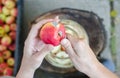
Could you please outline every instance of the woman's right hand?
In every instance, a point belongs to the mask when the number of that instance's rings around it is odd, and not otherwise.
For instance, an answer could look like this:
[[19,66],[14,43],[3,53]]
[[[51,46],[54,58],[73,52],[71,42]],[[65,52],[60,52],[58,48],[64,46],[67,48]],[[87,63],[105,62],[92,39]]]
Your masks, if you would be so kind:
[[116,75],[103,66],[97,59],[94,53],[87,42],[86,43],[84,39],[80,39],[72,36],[68,34],[67,37],[67,39],[63,39],[61,42],[62,47],[63,46],[70,57],[74,65],[77,70],[84,73],[90,77],[91,78],[118,78]]

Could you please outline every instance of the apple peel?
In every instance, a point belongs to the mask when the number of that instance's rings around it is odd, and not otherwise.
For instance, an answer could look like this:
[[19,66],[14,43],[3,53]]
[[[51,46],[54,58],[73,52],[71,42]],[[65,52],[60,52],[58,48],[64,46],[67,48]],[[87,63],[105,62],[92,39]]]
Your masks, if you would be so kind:
[[63,24],[61,23],[53,22],[49,22],[45,24],[44,24],[42,28],[40,30],[39,36],[41,40],[47,44],[52,44],[53,46],[57,46],[61,43],[59,42],[66,37],[65,28]]

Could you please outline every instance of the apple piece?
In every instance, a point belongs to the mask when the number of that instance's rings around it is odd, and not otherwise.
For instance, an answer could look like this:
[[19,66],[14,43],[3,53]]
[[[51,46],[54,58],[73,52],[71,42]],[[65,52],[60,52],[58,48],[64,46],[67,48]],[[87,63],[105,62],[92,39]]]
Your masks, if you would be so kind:
[[15,61],[14,58],[10,57],[12,58],[8,58],[7,61],[8,66],[14,66]]
[[7,25],[8,24],[12,24],[15,20],[15,17],[13,16],[8,16],[5,21]]
[[16,39],[16,31],[12,31],[9,33],[9,35],[13,41],[14,40]]
[[11,12],[10,12],[12,16],[17,17],[18,13],[18,12],[17,8],[15,8],[11,9]]
[[3,21],[7,20],[6,19],[6,15],[2,13],[0,15],[0,19]]
[[4,59],[1,55],[0,58],[0,64],[4,62]]
[[6,68],[8,67],[7,63],[4,62],[0,64],[0,72],[3,72],[5,69]]
[[6,0],[5,3],[5,8],[6,6],[9,10],[10,9],[14,8],[16,4],[15,1],[11,0]]
[[5,33],[4,28],[2,27],[0,27],[0,37],[3,37]]
[[6,59],[10,58],[12,54],[11,51],[7,50],[5,51],[3,51],[3,58]]
[[4,45],[1,45],[0,43],[0,52],[1,52],[7,49],[8,48]]
[[9,46],[11,44],[12,40],[10,37],[11,36],[7,36],[7,35],[3,37],[2,36],[1,43],[2,45]]
[[39,36],[41,40],[42,40],[47,44],[51,44],[55,46],[59,45],[61,40],[64,38],[65,38],[66,34],[65,33],[65,28],[63,24],[61,23],[53,22],[49,22],[45,24],[44,24],[40,31]]
[[12,23],[10,26],[10,30],[12,31],[16,31],[17,27],[16,29],[17,26],[16,23]]
[[9,45],[8,48],[10,51],[15,51],[16,47],[14,42],[13,44]]
[[13,72],[13,68],[8,67],[4,69],[6,70],[3,71],[3,75],[10,76],[12,76]]
[[5,32],[8,33],[10,30],[10,26],[6,24],[3,26]]
[[6,15],[10,15],[10,10],[8,8],[4,7],[2,9],[2,13]]

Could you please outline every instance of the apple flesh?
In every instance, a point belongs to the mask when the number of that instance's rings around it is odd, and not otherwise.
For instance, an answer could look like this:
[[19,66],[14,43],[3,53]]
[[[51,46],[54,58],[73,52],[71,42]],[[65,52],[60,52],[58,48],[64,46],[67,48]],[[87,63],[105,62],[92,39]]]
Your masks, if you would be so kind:
[[42,40],[47,44],[51,44],[55,46],[59,45],[61,40],[64,38],[65,38],[66,34],[65,32],[65,28],[63,24],[61,23],[53,22],[49,22],[45,24],[44,24],[40,31],[39,36],[41,40]]

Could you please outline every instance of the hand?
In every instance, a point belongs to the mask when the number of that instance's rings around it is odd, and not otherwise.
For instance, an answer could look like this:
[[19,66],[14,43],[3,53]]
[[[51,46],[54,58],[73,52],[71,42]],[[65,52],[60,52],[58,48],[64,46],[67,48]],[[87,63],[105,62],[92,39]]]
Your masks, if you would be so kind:
[[86,43],[84,39],[79,39],[74,37],[70,35],[67,36],[68,39],[64,39],[61,41],[61,45],[65,48],[66,51],[69,55],[74,65],[77,70],[82,72],[89,76],[91,78],[118,78],[116,75],[103,66],[97,59],[95,55],[89,46],[88,43]]
[[33,25],[25,42],[24,48],[24,52],[22,61],[21,66],[16,78],[18,77],[19,78],[33,78],[34,73],[36,69],[40,66],[43,60],[47,53],[51,51],[53,48],[53,46],[49,44],[45,44],[43,41],[42,42],[38,36],[39,31],[43,24],[44,24],[51,21],[57,21],[59,20],[57,16],[55,19],[48,19],[41,21],[36,24]]
[[68,34],[67,37],[69,39],[65,39],[61,41],[61,45],[65,47],[66,52],[68,53],[70,57],[73,62],[74,65],[76,69],[82,72],[86,72],[88,70],[89,66],[94,64],[98,62],[98,60],[97,60],[95,55],[91,49],[88,44],[84,39],[80,39],[75,37]]

